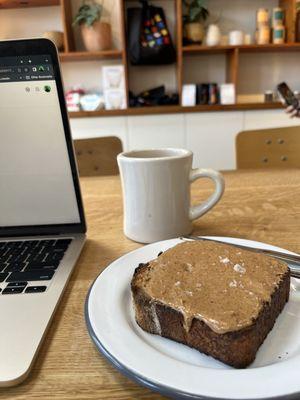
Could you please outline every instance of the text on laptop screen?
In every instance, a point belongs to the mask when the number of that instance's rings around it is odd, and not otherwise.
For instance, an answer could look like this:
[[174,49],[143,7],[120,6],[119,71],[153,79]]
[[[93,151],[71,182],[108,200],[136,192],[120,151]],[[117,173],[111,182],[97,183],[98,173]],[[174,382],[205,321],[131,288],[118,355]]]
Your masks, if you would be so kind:
[[66,224],[79,223],[80,219],[63,125],[56,84],[54,77],[50,56],[36,56],[29,57],[0,57],[0,138],[0,227]]

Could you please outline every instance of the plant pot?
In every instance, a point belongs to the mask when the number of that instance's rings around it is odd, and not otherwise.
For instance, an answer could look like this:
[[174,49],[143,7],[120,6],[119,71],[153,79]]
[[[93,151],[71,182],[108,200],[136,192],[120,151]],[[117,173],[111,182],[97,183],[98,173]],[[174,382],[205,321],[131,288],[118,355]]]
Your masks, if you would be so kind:
[[186,23],[184,27],[184,36],[187,41],[193,43],[197,43],[202,44],[204,37],[205,32],[203,24],[199,22],[195,22],[191,23]]
[[84,24],[81,25],[81,31],[83,40],[86,50],[91,52],[96,51],[108,50],[112,48],[112,38],[111,25],[105,22],[101,22],[97,21],[92,26],[88,26]]

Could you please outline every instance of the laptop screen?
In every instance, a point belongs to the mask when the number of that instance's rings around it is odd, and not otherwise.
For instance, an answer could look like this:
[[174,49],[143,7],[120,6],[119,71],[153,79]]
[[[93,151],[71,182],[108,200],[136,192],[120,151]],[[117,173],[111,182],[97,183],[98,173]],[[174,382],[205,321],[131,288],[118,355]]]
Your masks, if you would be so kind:
[[80,218],[63,124],[53,66],[51,60],[51,56],[46,54],[21,57],[0,57],[0,194],[0,228],[7,227],[64,224],[75,224],[80,222]]

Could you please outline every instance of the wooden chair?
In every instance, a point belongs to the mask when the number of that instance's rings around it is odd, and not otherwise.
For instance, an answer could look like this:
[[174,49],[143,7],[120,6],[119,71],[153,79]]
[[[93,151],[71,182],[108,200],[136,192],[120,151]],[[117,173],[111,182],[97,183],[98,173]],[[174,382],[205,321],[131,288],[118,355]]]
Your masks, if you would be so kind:
[[237,168],[300,168],[300,126],[294,127],[286,127],[273,129],[257,130],[240,132],[237,136],[236,141],[236,152]]
[[99,138],[74,140],[75,153],[76,153],[79,172],[79,176],[92,176],[115,175],[119,174],[116,156],[122,152],[122,143],[120,139],[116,137],[101,137]]

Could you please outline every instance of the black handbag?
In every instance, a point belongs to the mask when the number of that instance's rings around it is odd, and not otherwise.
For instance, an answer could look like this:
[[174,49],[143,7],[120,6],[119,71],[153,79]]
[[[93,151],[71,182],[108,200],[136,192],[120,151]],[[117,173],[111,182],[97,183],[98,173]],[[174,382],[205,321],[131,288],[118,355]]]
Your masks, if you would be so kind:
[[172,41],[170,33],[167,26],[164,10],[160,7],[153,6],[148,4],[148,1],[142,0],[142,7],[129,8],[127,11],[128,31],[128,38],[129,56],[130,60],[133,65],[149,65],[170,64],[176,62],[176,53]]

